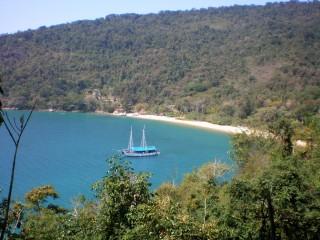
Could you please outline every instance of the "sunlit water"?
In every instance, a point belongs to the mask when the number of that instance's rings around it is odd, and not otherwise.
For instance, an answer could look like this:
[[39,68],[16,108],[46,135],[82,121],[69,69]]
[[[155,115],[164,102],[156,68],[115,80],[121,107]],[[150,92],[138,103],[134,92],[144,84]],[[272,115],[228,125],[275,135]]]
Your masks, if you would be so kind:
[[[69,207],[72,199],[76,196],[83,194],[90,198],[93,194],[91,188],[92,184],[104,176],[107,168],[106,159],[116,153],[119,149],[127,147],[130,127],[133,127],[135,145],[139,145],[143,126],[146,126],[147,144],[157,146],[161,152],[160,156],[145,158],[129,158],[135,171],[146,171],[152,174],[151,181],[153,189],[158,187],[161,183],[170,182],[179,183],[182,179],[184,174],[214,159],[231,165],[232,161],[229,156],[230,147],[230,137],[226,134],[195,128],[161,122],[129,118],[77,113],[61,113],[35,112],[25,132],[18,155],[14,188],[14,199],[23,200],[24,194],[34,187],[47,184],[53,185],[60,194],[60,199],[55,202]],[[9,176],[13,153],[13,145],[3,125],[0,129],[0,186],[2,190],[0,194],[2,198],[7,192],[9,181]],[[8,114],[17,117],[24,112],[12,111]],[[230,179],[230,173],[225,177]]]

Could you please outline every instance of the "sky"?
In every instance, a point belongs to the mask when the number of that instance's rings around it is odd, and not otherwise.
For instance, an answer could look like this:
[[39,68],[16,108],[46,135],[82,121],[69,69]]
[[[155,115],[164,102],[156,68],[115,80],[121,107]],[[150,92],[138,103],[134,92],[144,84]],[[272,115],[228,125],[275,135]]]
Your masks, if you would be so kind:
[[251,5],[249,4],[261,5],[272,1],[260,0],[152,0],[66,0],[0,0],[0,34],[7,33],[13,33],[30,29],[36,29],[41,26],[48,26],[80,20],[88,19],[92,20],[98,18],[111,14],[136,13],[142,14],[151,13],[157,13],[163,10],[188,10],[194,8],[198,9],[201,8],[236,5]]

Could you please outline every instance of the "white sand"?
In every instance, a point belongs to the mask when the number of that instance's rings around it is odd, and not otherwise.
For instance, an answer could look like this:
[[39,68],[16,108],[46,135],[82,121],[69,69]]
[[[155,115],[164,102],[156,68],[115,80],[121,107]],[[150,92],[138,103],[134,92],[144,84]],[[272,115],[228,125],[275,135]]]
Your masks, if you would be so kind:
[[[223,132],[229,134],[241,134],[239,133],[253,134],[267,138],[273,136],[271,133],[266,132],[254,129],[250,129],[246,127],[240,126],[233,126],[223,125],[213,124],[208,122],[191,120],[183,120],[172,117],[163,116],[151,115],[145,115],[137,113],[129,113],[125,115],[128,117],[143,119],[153,120],[167,122],[171,123],[187,125],[195,127],[205,128],[210,130]],[[297,140],[294,144],[301,147],[306,147],[307,143],[306,142],[301,140]]]
[[144,115],[136,113],[129,113],[125,115],[128,117],[143,119],[160,121],[178,124],[181,124],[190,126],[203,128],[215,131],[218,131],[230,134],[246,133],[250,134],[251,132],[250,128],[239,126],[231,126],[214,124],[207,122],[201,121],[187,120],[183,120],[172,117],[163,116],[151,115]]

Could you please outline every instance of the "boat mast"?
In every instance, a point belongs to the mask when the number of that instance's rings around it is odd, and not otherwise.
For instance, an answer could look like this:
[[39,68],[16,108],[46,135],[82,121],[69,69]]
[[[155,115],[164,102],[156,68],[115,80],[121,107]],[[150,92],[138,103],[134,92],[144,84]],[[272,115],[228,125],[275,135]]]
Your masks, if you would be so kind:
[[147,145],[146,139],[145,136],[145,125],[142,131],[141,148],[142,147],[146,147]]
[[133,145],[133,136],[132,131],[132,127],[131,125],[130,138],[129,136],[128,150],[130,150],[131,152]]

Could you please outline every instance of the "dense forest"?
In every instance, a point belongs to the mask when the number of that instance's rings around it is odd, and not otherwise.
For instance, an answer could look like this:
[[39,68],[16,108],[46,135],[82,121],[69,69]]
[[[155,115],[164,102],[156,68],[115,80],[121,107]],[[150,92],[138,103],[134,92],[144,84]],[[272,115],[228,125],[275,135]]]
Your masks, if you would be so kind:
[[0,36],[0,70],[4,78],[2,83],[5,94],[3,101],[6,107],[29,108],[37,99],[37,107],[41,109],[50,108],[69,111],[73,110],[88,111],[102,110],[112,112],[119,107],[127,111],[144,111],[200,119],[218,123],[251,123],[272,121],[275,115],[280,113],[300,120],[305,114],[312,115],[319,113],[320,97],[320,7],[319,1],[309,2],[293,2],[271,3],[264,6],[240,6],[213,8],[185,11],[164,11],[157,14],[140,15],[136,14],[110,15],[100,19],[80,21]]

